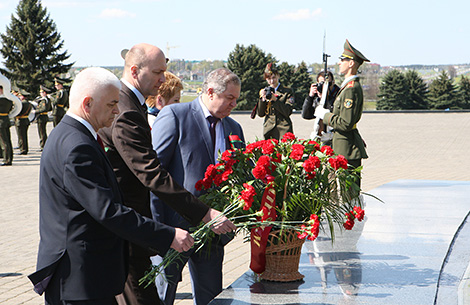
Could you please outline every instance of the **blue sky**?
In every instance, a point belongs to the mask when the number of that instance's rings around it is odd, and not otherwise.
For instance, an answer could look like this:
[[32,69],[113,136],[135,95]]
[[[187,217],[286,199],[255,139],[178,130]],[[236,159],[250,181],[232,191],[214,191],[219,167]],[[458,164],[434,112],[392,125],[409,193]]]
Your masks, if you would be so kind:
[[[346,38],[372,62],[382,65],[437,64],[455,64],[470,63],[470,22],[468,16],[470,9],[470,1],[457,0],[439,1],[397,1],[287,0],[238,0],[234,1],[218,0],[185,1],[179,0],[117,0],[113,1],[93,0],[43,0],[42,2],[55,22],[67,49],[78,66],[101,66],[122,65],[120,51],[142,41],[159,46],[166,52],[168,44],[171,48],[167,57],[190,60],[225,60],[238,42],[246,46],[254,44],[266,52],[272,54],[279,60],[294,64],[304,61],[308,63],[321,62],[323,49],[323,37],[326,30],[326,52],[332,55],[330,60],[336,62]],[[4,33],[19,1],[2,0],[0,4],[0,32]]]

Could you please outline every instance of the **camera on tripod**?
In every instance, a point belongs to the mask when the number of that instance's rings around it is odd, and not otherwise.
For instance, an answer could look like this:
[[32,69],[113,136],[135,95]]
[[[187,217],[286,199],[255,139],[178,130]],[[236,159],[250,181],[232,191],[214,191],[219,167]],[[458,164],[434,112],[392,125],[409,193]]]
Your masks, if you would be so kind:
[[265,96],[267,100],[271,100],[272,96],[275,92],[275,89],[269,86],[269,87],[264,88],[265,94]]

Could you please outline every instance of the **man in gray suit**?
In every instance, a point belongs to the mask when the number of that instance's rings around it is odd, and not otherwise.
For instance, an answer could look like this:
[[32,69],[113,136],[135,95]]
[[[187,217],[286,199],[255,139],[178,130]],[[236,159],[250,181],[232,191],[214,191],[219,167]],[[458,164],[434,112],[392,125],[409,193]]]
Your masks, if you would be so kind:
[[[208,165],[216,163],[217,154],[233,147],[229,140],[229,136],[238,136],[239,140],[234,146],[244,146],[244,136],[241,126],[235,121],[228,117],[235,106],[240,94],[241,83],[237,75],[227,69],[221,68],[210,73],[203,85],[203,95],[189,103],[175,104],[163,107],[152,128],[152,142],[162,165],[179,184],[196,196],[202,195],[201,191],[196,190],[195,185],[197,181],[203,178]],[[189,265],[192,282],[194,303],[198,305],[205,305],[222,291],[222,278],[223,246],[231,239],[227,236],[223,235],[214,239],[209,247],[204,248],[197,253],[192,249],[186,253],[184,263],[189,260]],[[170,207],[162,203],[156,196],[152,196],[152,212],[155,219],[169,225],[189,230],[190,224],[179,215]],[[181,279],[181,272],[185,264],[179,263],[166,268],[165,273],[169,280],[166,294],[159,291],[166,305],[173,304],[178,283]]]

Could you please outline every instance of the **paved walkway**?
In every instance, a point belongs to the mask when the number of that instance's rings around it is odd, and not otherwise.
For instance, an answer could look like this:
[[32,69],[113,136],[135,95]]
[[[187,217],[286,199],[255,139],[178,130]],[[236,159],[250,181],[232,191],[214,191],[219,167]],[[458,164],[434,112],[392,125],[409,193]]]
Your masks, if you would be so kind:
[[[437,180],[470,181],[470,163],[466,157],[470,149],[470,113],[441,113],[403,114],[397,113],[391,114],[365,113],[358,127],[368,146],[369,159],[365,160],[362,184],[364,191],[368,191],[386,183],[400,179]],[[38,241],[38,182],[40,157],[37,130],[37,125],[33,124],[29,129],[30,152],[27,156],[15,155],[12,167],[0,167],[0,304],[43,304],[43,298],[36,295],[32,290],[32,286],[26,276],[34,271]],[[242,242],[242,237],[238,237],[227,246],[224,267],[224,287],[228,286],[248,269],[249,259],[249,246]],[[243,126],[247,141],[253,141],[262,137],[262,119],[258,118],[251,120],[248,114],[235,114],[231,116]],[[299,114],[293,114],[294,132],[298,137],[307,138],[311,131],[311,122],[302,119]],[[181,305],[192,304],[190,284],[186,273],[185,280],[179,287],[176,304]],[[11,127],[13,146],[16,146],[16,131]],[[52,129],[52,122],[47,127]]]

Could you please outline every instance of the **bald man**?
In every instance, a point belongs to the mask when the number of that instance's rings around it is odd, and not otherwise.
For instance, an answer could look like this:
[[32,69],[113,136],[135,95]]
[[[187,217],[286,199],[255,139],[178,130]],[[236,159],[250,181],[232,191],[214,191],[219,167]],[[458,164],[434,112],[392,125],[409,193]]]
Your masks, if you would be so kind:
[[[100,133],[107,151],[107,155],[113,167],[122,190],[125,204],[147,217],[151,217],[150,202],[150,191],[160,198],[164,203],[170,206],[193,226],[197,226],[201,221],[208,222],[220,215],[220,212],[209,208],[176,182],[162,166],[152,145],[151,130],[147,120],[147,107],[144,102],[149,95],[157,95],[159,88],[165,80],[164,72],[167,68],[167,60],[162,50],[155,46],[143,43],[132,47],[125,56],[125,64],[122,79],[122,86],[119,96],[119,106],[120,114],[116,116],[111,127],[102,129]],[[123,296],[119,299],[119,303],[134,304],[158,304],[159,300],[156,288],[152,285],[145,288],[137,283],[151,267],[150,256],[157,254],[164,256],[165,252],[153,253],[136,245],[131,243],[130,247],[129,274]],[[222,216],[217,224],[213,227],[213,231],[218,234],[226,233],[236,229],[235,225]],[[166,239],[161,243],[167,243]]]

